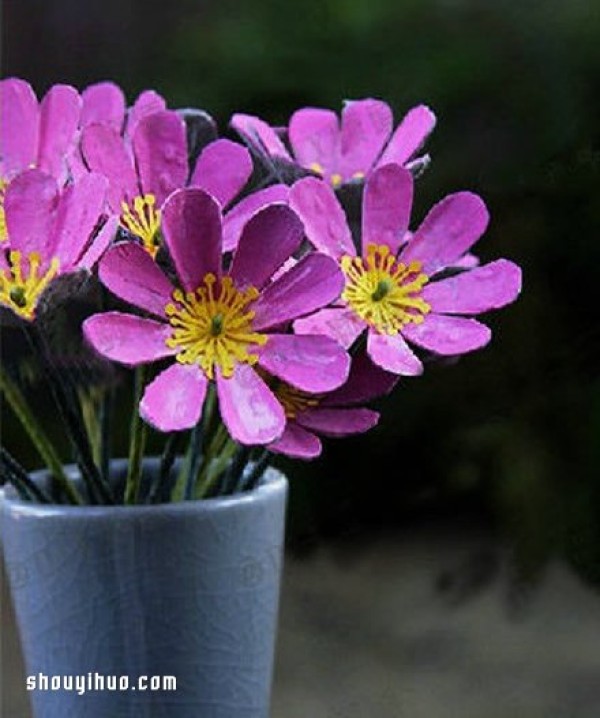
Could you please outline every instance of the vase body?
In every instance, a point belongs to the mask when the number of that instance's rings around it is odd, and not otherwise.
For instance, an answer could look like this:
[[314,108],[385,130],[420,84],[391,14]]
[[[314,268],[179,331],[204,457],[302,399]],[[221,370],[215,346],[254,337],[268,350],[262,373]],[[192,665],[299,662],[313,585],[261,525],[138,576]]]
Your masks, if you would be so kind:
[[[255,490],[229,497],[149,506],[46,506],[20,501],[6,489],[0,500],[2,545],[23,647],[34,718],[268,718],[269,712],[283,547],[287,482],[282,475],[271,469]],[[158,468],[151,458],[144,467],[145,476]],[[63,677],[71,677],[72,689],[67,689]],[[124,472],[123,461],[112,468]]]

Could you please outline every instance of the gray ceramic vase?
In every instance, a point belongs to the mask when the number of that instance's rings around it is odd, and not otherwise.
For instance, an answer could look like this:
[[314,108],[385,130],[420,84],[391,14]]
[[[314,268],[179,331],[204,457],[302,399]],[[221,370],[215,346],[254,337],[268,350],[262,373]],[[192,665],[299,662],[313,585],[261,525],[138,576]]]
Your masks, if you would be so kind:
[[[37,505],[18,500],[8,488],[0,496],[2,544],[30,682],[34,718],[268,718],[269,711],[282,558],[287,481],[280,473],[269,469],[258,489],[229,497],[150,506],[82,507]],[[177,690],[151,689],[165,676],[175,677]],[[98,690],[103,676],[106,686],[128,680],[129,690]],[[51,690],[52,677],[61,676],[61,690]],[[64,676],[73,676],[73,690],[64,690]],[[145,474],[157,467],[148,459]]]

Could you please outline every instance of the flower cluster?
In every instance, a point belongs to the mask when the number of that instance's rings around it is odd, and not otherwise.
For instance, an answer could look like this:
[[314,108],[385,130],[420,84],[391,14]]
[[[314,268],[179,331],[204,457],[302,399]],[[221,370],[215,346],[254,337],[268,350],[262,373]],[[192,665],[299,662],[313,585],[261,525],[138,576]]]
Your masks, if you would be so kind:
[[[127,487],[118,496],[95,458],[103,452],[75,423],[83,417],[67,387],[55,385],[53,393],[70,428],[89,500],[135,502],[165,495],[165,486],[143,490],[138,470],[147,425],[168,435],[163,463],[168,470],[187,440],[184,465],[169,497],[201,497],[250,487],[272,453],[310,459],[322,453],[321,438],[361,433],[376,425],[379,415],[365,405],[390,391],[401,377],[423,373],[423,357],[456,356],[485,346],[491,330],[472,316],[512,303],[520,291],[520,269],[506,258],[481,265],[471,249],[486,230],[489,216],[482,198],[467,191],[446,196],[415,227],[410,219],[415,181],[430,159],[419,152],[435,125],[435,115],[426,106],[413,107],[394,130],[391,108],[377,99],[346,102],[340,117],[326,109],[305,108],[293,113],[287,128],[275,130],[258,117],[236,113],[230,122],[238,140],[218,136],[214,122],[204,111],[173,111],[155,91],[144,91],[128,109],[121,89],[105,81],[80,92],[66,85],[53,86],[40,102],[27,82],[11,77],[0,82],[0,306],[24,325],[36,347],[44,346],[43,320],[70,298],[53,290],[61,276],[76,273],[100,287],[98,304],[80,327],[84,343],[105,359],[135,369],[137,380]],[[350,183],[361,196],[360,228],[352,227],[341,189]],[[13,459],[3,449],[2,470],[26,493],[27,483]],[[36,445],[57,476],[59,463],[35,425]],[[15,409],[24,400],[5,371],[1,388]],[[82,499],[59,475],[65,501]],[[49,369],[50,382],[62,381]]]

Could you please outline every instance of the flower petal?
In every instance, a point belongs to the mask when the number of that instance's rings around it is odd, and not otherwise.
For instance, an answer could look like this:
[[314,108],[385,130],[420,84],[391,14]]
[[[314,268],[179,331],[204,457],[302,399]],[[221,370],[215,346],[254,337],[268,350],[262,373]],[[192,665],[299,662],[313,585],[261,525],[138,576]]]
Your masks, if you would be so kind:
[[392,163],[403,165],[423,146],[428,136],[434,129],[436,122],[435,114],[424,104],[413,108],[407,113],[397,128],[376,166]]
[[251,366],[238,363],[231,378],[225,378],[217,371],[217,390],[221,416],[232,438],[240,443],[250,445],[271,443],[281,435],[285,426],[285,417],[283,408],[267,385]]
[[491,340],[491,332],[489,328],[473,319],[433,314],[427,316],[422,324],[418,325],[410,324],[405,326],[402,331],[405,337],[416,345],[440,355],[451,356],[469,352],[485,346]]
[[237,250],[234,255],[230,273],[237,287],[241,289],[250,285],[260,289],[299,247],[303,238],[303,228],[301,222],[291,209],[285,205],[270,205],[253,216],[243,230]]
[[205,190],[220,202],[223,207],[229,204],[243,188],[251,176],[253,169],[252,159],[247,149],[236,143],[226,139],[219,139],[207,145],[203,150],[198,158],[189,184]]
[[350,359],[346,351],[333,339],[320,335],[270,334],[266,344],[257,350],[260,366],[273,375],[301,390],[312,393],[328,392],[342,385],[349,375]]
[[333,307],[320,310],[309,316],[298,319],[294,322],[294,331],[298,334],[322,334],[333,338],[345,348],[349,348],[359,336],[367,327],[366,323],[362,320],[350,309],[343,307]]
[[166,102],[162,96],[152,90],[144,90],[136,99],[133,105],[129,110],[127,114],[126,133],[127,137],[132,137],[136,130],[139,122],[144,118],[154,113],[166,110]]
[[197,424],[201,418],[208,382],[204,375],[196,365],[186,365],[175,363],[158,375],[146,388],[139,407],[140,414],[145,421],[162,432],[181,431],[191,428]]
[[390,107],[384,102],[373,99],[346,102],[342,113],[341,130],[341,146],[340,173],[345,181],[357,176],[368,174],[382,150],[392,131],[393,125],[393,116]]
[[282,184],[277,184],[255,192],[247,196],[235,205],[232,209],[227,211],[223,219],[223,252],[234,251],[238,244],[242,230],[251,217],[266,206],[277,203],[286,203],[289,195],[289,186]]
[[153,193],[159,207],[171,192],[184,186],[187,180],[188,170],[187,149],[185,123],[175,111],[163,111],[144,116],[137,124],[132,139],[133,147],[143,194]]
[[336,262],[325,255],[318,253],[311,253],[303,258],[293,267],[268,286],[252,306],[255,316],[253,326],[256,331],[279,325],[310,313],[325,306],[339,297],[344,285],[344,278]]
[[502,307],[515,300],[521,289],[521,270],[516,264],[504,259],[500,259],[469,271],[426,285],[422,294],[423,299],[430,304],[433,311],[437,313],[456,314],[477,314]]
[[37,98],[29,83],[17,78],[9,78],[0,81],[0,150],[1,173],[3,177],[8,177],[31,166],[36,161],[39,126],[39,112]]
[[295,112],[292,116],[289,123],[289,139],[297,162],[302,166],[309,169],[313,169],[324,176],[329,177],[338,171],[339,162],[340,140],[339,122],[336,114],[329,110],[317,108],[304,108]]
[[365,350],[353,357],[348,380],[338,389],[324,396],[319,403],[319,407],[341,407],[364,403],[387,394],[398,384],[398,377],[393,373],[383,370],[370,359]]
[[119,218],[115,215],[111,215],[97,234],[93,238],[90,244],[84,252],[79,261],[79,266],[84,269],[91,270],[104,254],[115,238],[119,222]]
[[326,436],[338,437],[366,432],[377,424],[379,419],[379,413],[369,409],[363,408],[348,409],[340,408],[318,408],[308,409],[297,414],[296,420],[302,427]]
[[486,230],[490,218],[487,209],[481,197],[469,192],[460,192],[448,196],[435,205],[430,211],[400,256],[401,261],[406,262],[416,260],[422,263],[422,271],[429,276],[444,268],[454,264],[458,260],[470,249]]
[[82,93],[81,128],[96,123],[103,123],[112,127],[116,132],[120,133],[123,127],[125,115],[125,98],[121,89],[114,82],[100,82],[88,86]]
[[146,251],[137,242],[130,241],[117,244],[107,251],[99,265],[99,277],[103,284],[119,298],[155,315],[166,319],[165,306],[171,302],[173,288],[170,281]]
[[372,330],[368,333],[367,352],[374,363],[386,371],[405,376],[417,376],[423,373],[423,366],[421,362],[408,346],[401,335],[390,335],[380,334]]
[[169,348],[166,343],[172,332],[170,325],[149,319],[116,311],[112,311],[93,315],[83,322],[83,331],[86,338],[96,351],[107,358],[125,365],[134,366],[151,362],[176,354],[178,350]]
[[292,162],[292,159],[282,142],[273,129],[265,122],[257,117],[245,114],[237,113],[232,116],[230,123],[231,127],[243,137],[248,143],[263,155],[280,157]]
[[208,194],[197,187],[175,191],[169,198],[163,207],[162,216],[162,228],[167,245],[183,287],[187,291],[194,291],[201,285],[206,274],[212,273],[219,278],[221,274],[221,215],[218,203]]
[[65,178],[67,169],[66,164],[66,157],[74,144],[79,125],[82,102],[78,92],[72,87],[67,85],[53,85],[41,101],[40,110],[39,140],[38,149],[38,167],[59,179]]
[[377,169],[370,175],[365,184],[363,199],[362,230],[362,251],[365,256],[369,244],[388,246],[392,254],[396,255],[409,225],[413,196],[413,179],[411,173],[398,165],[386,165]]
[[56,182],[52,176],[33,168],[18,175],[7,187],[4,204],[7,229],[11,249],[24,253],[37,252],[43,257],[50,259],[52,228],[55,213],[59,200],[59,194]]
[[288,421],[282,436],[268,447],[272,452],[289,456],[293,458],[304,459],[310,459],[318,457],[322,451],[322,444],[318,437],[308,431],[292,421]]

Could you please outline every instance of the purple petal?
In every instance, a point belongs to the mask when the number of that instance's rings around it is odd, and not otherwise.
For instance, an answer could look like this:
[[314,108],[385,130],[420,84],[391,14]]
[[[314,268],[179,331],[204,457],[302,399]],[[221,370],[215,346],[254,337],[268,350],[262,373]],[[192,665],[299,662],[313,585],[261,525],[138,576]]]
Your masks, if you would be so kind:
[[521,270],[517,265],[507,260],[500,259],[472,270],[426,285],[422,294],[423,299],[430,304],[433,311],[437,313],[456,314],[476,314],[499,308],[515,300],[521,289]]
[[1,173],[4,177],[8,177],[31,166],[36,161],[39,126],[39,112],[37,98],[28,82],[16,78],[11,78],[0,81],[0,150]]
[[138,123],[132,138],[134,153],[136,158],[142,193],[155,195],[157,206],[160,206],[171,192],[184,186],[187,180],[188,170],[187,147],[185,123],[177,113],[172,111],[162,111],[143,117]]
[[108,200],[112,210],[119,215],[122,211],[121,202],[125,200],[130,201],[139,194],[139,189],[137,179],[130,156],[121,137],[116,130],[107,125],[95,124],[83,129],[81,141],[82,154],[89,169],[104,175],[109,181],[109,189]]
[[458,260],[470,249],[486,230],[490,218],[483,200],[478,196],[469,192],[460,192],[448,196],[435,205],[430,211],[400,256],[401,261],[407,263],[414,260],[422,262],[422,271],[429,276],[444,268],[454,264]]
[[198,423],[202,415],[202,411],[208,383],[206,378],[196,365],[186,365],[175,363],[157,376],[146,388],[139,407],[140,414],[145,421],[162,432],[181,431],[191,428]]
[[218,371],[217,376],[217,390],[221,416],[232,438],[242,444],[252,445],[270,443],[281,435],[285,426],[285,415],[282,407],[272,392],[252,367],[246,364],[238,364],[235,368],[232,376],[226,379]]
[[134,104],[128,111],[126,127],[126,135],[132,137],[135,132],[140,121],[151,114],[164,111],[166,108],[166,102],[162,96],[152,90],[145,90],[137,98]]
[[293,421],[288,420],[282,436],[268,447],[270,451],[281,454],[300,459],[310,459],[318,457],[321,454],[322,448],[321,442],[318,437],[304,429]]
[[364,408],[349,409],[339,408],[322,408],[318,407],[298,413],[296,420],[302,427],[326,436],[338,437],[366,432],[378,423],[379,416],[377,412]]
[[348,376],[351,361],[345,350],[331,338],[320,335],[298,335],[290,334],[280,335],[272,334],[265,345],[258,349],[260,366],[273,375],[301,390],[312,393],[328,392],[342,385]]
[[253,165],[249,152],[245,147],[226,139],[219,139],[207,145],[198,158],[190,182],[190,186],[198,187],[206,191],[219,201],[222,206],[226,206],[238,195],[249,179],[253,170]]
[[428,314],[421,325],[408,324],[401,330],[407,339],[420,347],[441,355],[453,356],[472,351],[484,346],[491,340],[491,332],[488,327],[472,319],[434,314]]
[[436,118],[433,112],[423,104],[411,109],[405,116],[396,130],[377,164],[378,167],[390,163],[404,165],[423,145],[436,124]]
[[346,102],[342,113],[341,130],[341,151],[340,172],[344,180],[349,180],[358,174],[363,175],[368,174],[391,134],[393,126],[393,117],[392,112],[388,105],[382,101],[371,99]]
[[362,320],[351,310],[344,307],[334,307],[320,310],[309,316],[294,321],[294,331],[298,334],[321,334],[333,338],[345,348],[349,348],[366,328],[366,323]]
[[328,177],[339,171],[340,132],[338,119],[335,113],[329,110],[314,108],[304,108],[295,112],[292,116],[289,123],[289,140],[298,163],[305,168],[313,169],[319,173]]
[[82,107],[80,125],[84,127],[96,123],[103,123],[112,127],[116,132],[120,133],[123,127],[125,114],[125,98],[121,89],[115,84],[111,82],[100,82],[89,86],[82,92]]
[[236,285],[240,289],[250,285],[260,289],[299,247],[303,238],[303,228],[301,222],[291,209],[285,205],[273,205],[265,208],[253,216],[243,230],[237,251],[234,255],[230,273]]
[[344,285],[344,277],[336,262],[325,255],[318,253],[313,253],[300,260],[297,264],[267,287],[252,307],[256,314],[253,324],[256,331],[279,325],[310,313],[327,305],[339,297]]
[[4,204],[8,236],[11,249],[20,251],[23,255],[36,251],[44,258],[50,259],[52,230],[55,212],[59,201],[59,193],[54,177],[33,168],[18,175],[7,187]]
[[214,274],[217,278],[221,276],[221,215],[219,205],[209,194],[197,188],[191,188],[177,191],[171,195],[163,207],[162,218],[162,227],[166,243],[183,287],[187,291],[195,291],[201,284],[208,273]]
[[328,183],[313,177],[307,177],[296,182],[291,188],[289,201],[291,206],[303,222],[306,234],[310,242],[319,250],[337,259],[346,254],[354,256],[356,252],[344,211],[336,197],[334,191]]
[[120,219],[115,215],[111,215],[104,224],[98,234],[94,236],[88,248],[86,249],[79,262],[79,266],[90,271],[102,257],[115,238]]
[[238,113],[232,116],[230,124],[233,129],[237,132],[257,150],[262,153],[279,157],[293,161],[285,147],[275,132],[270,126],[258,117]]
[[40,106],[39,142],[38,149],[38,166],[59,179],[63,178],[67,169],[65,159],[75,142],[79,125],[82,101],[78,93],[73,87],[66,85],[54,85],[46,94]]
[[223,221],[223,252],[233,251],[238,245],[242,230],[252,216],[268,205],[287,202],[289,194],[289,186],[281,184],[277,184],[252,193],[243,199],[225,214]]
[[83,322],[84,335],[97,352],[109,359],[127,365],[132,366],[152,362],[176,354],[178,350],[169,348],[166,343],[172,332],[172,328],[168,324],[116,311],[93,315]]
[[421,362],[408,346],[401,335],[386,335],[370,330],[368,335],[367,350],[372,361],[386,371],[405,376],[417,376],[423,373],[423,366]]
[[172,294],[173,288],[169,280],[147,252],[136,242],[131,241],[117,244],[107,251],[99,265],[99,276],[101,281],[110,291],[123,300],[130,303],[139,308],[166,319],[165,306],[172,302]]
[[341,407],[365,403],[375,398],[388,394],[397,384],[398,378],[395,374],[385,371],[373,363],[366,352],[363,351],[353,357],[348,380],[338,389],[326,395],[320,402],[319,407]]
[[399,247],[409,226],[413,195],[413,179],[410,172],[397,165],[387,165],[379,168],[370,175],[365,184],[363,199],[362,232],[362,249],[365,256],[369,244],[388,246],[392,254],[396,255]]

